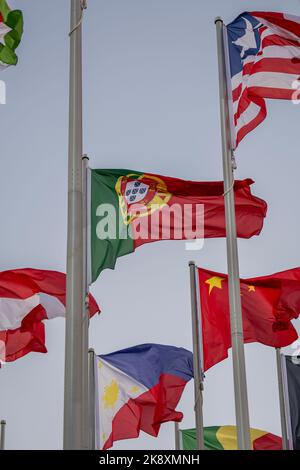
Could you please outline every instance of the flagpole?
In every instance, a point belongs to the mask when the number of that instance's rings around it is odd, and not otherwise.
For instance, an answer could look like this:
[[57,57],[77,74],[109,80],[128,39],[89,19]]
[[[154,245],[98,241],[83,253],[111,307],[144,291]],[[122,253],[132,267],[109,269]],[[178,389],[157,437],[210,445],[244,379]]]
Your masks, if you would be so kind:
[[200,324],[199,319],[200,313],[197,296],[196,269],[195,263],[192,260],[189,264],[190,278],[191,305],[192,323],[193,347],[194,375],[194,399],[195,403],[194,405],[196,429],[196,450],[204,450],[204,441],[203,418],[203,370],[201,358],[200,343]]
[[279,396],[280,412],[281,424],[282,436],[283,450],[288,450],[288,441],[287,432],[286,417],[284,397],[283,378],[282,371],[282,367],[281,352],[280,348],[276,348],[276,356],[277,368],[278,384]]
[[85,449],[89,449],[89,431],[90,427],[89,420],[89,407],[88,403],[89,397],[89,391],[88,387],[89,383],[89,366],[88,355],[87,353],[89,349],[89,296],[88,271],[88,254],[87,250],[88,244],[88,209],[89,211],[88,202],[88,184],[89,158],[85,153],[82,158],[82,178],[83,200],[83,280],[83,290],[85,303],[83,313],[82,333],[83,343],[82,353],[83,355],[83,374],[82,378],[83,384],[83,431],[84,429],[83,436],[84,441],[83,444]]
[[6,426],[6,422],[5,420],[1,420],[0,426],[1,430],[0,441],[0,450],[5,450],[5,436]]
[[89,450],[96,450],[96,437],[95,439],[96,431],[96,427],[95,414],[96,410],[95,393],[95,354],[94,349],[89,349],[88,353],[89,369],[89,391],[88,395],[89,417]]
[[290,450],[294,450],[293,435],[291,419],[290,400],[289,396],[288,381],[287,368],[286,363],[287,357],[283,354],[282,353],[280,357],[281,361],[281,368],[283,388],[284,406],[286,419],[287,439],[287,449]]
[[175,450],[181,450],[180,447],[180,435],[179,424],[180,423],[176,422],[174,424],[175,441]]
[[67,254],[67,284],[66,309],[65,379],[64,414],[64,450],[86,449],[86,433],[87,420],[86,413],[87,409],[85,400],[87,357],[88,353],[87,346],[87,331],[85,319],[86,315],[84,285],[84,234],[82,154],[83,143],[82,116],[82,22],[83,10],[86,6],[84,1],[78,0],[71,0],[71,7],[70,58],[70,71],[69,122],[69,153],[68,176],[68,231]]
[[234,159],[231,144],[230,113],[228,103],[228,99],[229,95],[227,82],[225,49],[224,36],[224,25],[221,18],[215,19],[217,38],[219,78],[220,106],[223,164],[225,213],[226,223],[227,258],[228,270],[229,292],[230,315],[232,346],[233,367],[235,398],[235,404],[238,445],[239,450],[246,450],[250,449],[250,432],[247,387],[245,363],[243,329],[240,290],[239,270],[234,195]]

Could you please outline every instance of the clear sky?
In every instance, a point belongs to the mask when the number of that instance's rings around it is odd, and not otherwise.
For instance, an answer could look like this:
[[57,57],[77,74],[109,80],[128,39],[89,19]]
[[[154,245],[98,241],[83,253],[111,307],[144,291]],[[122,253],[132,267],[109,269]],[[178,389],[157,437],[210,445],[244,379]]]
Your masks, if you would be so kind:
[[[89,0],[84,22],[84,151],[89,154],[92,167],[128,168],[201,181],[222,179],[216,47],[214,19],[219,15],[228,23],[244,10],[284,11],[300,16],[300,0],[259,0],[255,1],[225,0]],[[69,0],[10,0],[11,6],[22,8],[25,20],[25,33],[19,51],[19,65],[4,72],[0,77],[7,83],[7,104],[0,107],[1,125],[1,170],[0,174],[1,214],[1,269],[32,267],[66,271],[67,192]],[[147,342],[154,342],[192,348],[189,291],[188,262],[192,256],[199,266],[226,272],[226,240],[206,240],[203,250],[193,253],[185,251],[185,242],[164,242],[145,245],[132,254],[119,260],[114,271],[105,270],[92,289],[104,313],[90,322],[90,345],[100,354]],[[269,116],[260,127],[244,139],[237,153],[237,178],[252,177],[256,182],[253,191],[270,204],[262,236],[239,241],[241,277],[267,274],[299,265],[299,192],[300,164],[299,129],[300,107],[288,102],[268,102]],[[58,449],[62,447],[64,362],[64,319],[57,319],[46,322],[46,340],[48,354],[32,354],[0,370],[0,418],[7,420],[7,449]],[[251,425],[276,433],[280,432],[275,353],[273,349],[254,344],[246,346],[246,355]],[[231,360],[226,360],[206,373],[204,400],[204,425],[235,424]],[[171,422],[163,426],[157,440],[143,434],[139,439],[116,443],[115,449],[174,448],[174,428]],[[189,383],[178,409],[184,412],[183,427],[194,427],[193,402],[193,384]]]

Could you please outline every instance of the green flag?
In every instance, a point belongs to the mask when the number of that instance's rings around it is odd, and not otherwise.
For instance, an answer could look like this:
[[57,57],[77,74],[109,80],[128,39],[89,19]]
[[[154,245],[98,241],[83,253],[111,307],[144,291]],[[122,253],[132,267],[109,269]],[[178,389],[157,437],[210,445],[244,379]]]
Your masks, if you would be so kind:
[[91,258],[92,280],[95,281],[102,270],[107,268],[114,269],[117,258],[130,253],[134,252],[134,243],[132,237],[130,236],[131,226],[122,216],[119,200],[118,188],[117,184],[121,177],[126,175],[131,172],[128,170],[91,170]]
[[0,0],[0,65],[5,67],[11,65],[16,65],[18,61],[18,58],[15,51],[19,44],[21,40],[23,32],[23,16],[21,10],[11,10],[5,0]]
[[[205,450],[238,450],[236,426],[213,426],[204,428],[204,440]],[[252,450],[282,450],[282,442],[280,437],[262,430],[250,428],[250,432],[251,444]],[[196,450],[196,429],[187,429],[180,431],[182,439],[182,450]]]

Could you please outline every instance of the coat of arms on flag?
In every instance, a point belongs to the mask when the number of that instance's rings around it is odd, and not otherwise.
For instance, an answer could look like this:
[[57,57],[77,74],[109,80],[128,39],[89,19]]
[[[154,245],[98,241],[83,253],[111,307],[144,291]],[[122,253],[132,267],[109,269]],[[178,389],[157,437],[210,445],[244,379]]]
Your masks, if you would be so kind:
[[[161,240],[189,240],[206,238],[225,237],[224,186],[222,181],[211,181],[207,182],[191,181],[160,175],[139,172],[135,170],[121,169],[93,169],[91,173],[91,257],[92,277],[94,282],[102,270],[106,268],[114,268],[117,258],[133,252],[138,247],[144,244]],[[237,222],[237,236],[243,238],[249,238],[260,233],[267,210],[266,202],[252,194],[250,188],[253,182],[250,178],[242,181],[236,181],[234,185],[235,203]],[[114,214],[109,218],[109,212]]]
[[126,176],[121,176],[116,183],[116,189],[120,203],[120,208],[124,222],[127,225],[137,218],[147,216],[160,209],[170,201],[172,195],[168,191],[166,182],[162,179],[154,175],[142,174],[130,174]]

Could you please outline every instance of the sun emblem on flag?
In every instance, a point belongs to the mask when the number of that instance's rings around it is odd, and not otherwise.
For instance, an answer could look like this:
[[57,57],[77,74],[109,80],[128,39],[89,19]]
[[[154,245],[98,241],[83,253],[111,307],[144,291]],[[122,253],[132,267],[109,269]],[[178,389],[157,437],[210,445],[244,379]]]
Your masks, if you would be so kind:
[[166,183],[160,178],[156,176],[146,174],[142,175],[138,174],[129,174],[119,178],[115,187],[119,200],[120,208],[124,223],[128,225],[138,218],[147,216],[167,205],[172,195],[168,192]]
[[117,383],[116,380],[112,380],[111,383],[104,388],[104,393],[102,397],[102,403],[103,401],[105,409],[109,408],[113,409],[118,399],[119,395],[119,388]]

